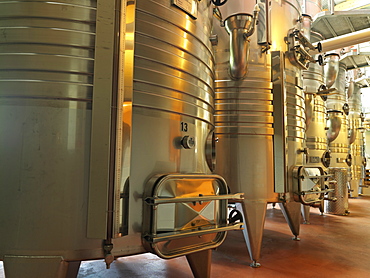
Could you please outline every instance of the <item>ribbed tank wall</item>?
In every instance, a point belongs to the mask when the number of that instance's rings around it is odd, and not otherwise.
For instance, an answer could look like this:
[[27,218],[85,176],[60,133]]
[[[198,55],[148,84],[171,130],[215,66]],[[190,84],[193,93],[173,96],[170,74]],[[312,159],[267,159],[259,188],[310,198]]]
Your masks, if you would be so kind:
[[328,95],[327,102],[327,107],[328,111],[334,110],[339,111],[343,111],[343,105],[348,101],[345,87],[346,83],[346,66],[345,64],[340,62],[339,65],[339,70],[337,78],[332,87],[336,89],[334,93]]
[[343,109],[344,106],[347,102],[347,97],[345,89],[346,79],[346,66],[340,62],[338,75],[336,80],[333,86],[336,90],[334,94],[329,95],[327,101],[327,109],[329,114],[329,118],[333,116],[340,119],[341,124],[338,136],[334,140],[329,143],[329,148],[331,152],[332,158],[330,167],[348,167],[346,160],[347,156],[349,152],[348,129],[348,118],[346,114]]
[[[306,127],[305,120],[305,97],[303,89],[302,69],[289,61],[286,55],[284,66],[285,67],[284,74],[286,96],[285,103],[286,119],[285,126],[286,146],[288,150],[286,164],[286,169],[290,169],[294,166],[301,166],[305,164],[305,154],[299,150],[305,149],[305,131]],[[271,1],[271,51],[280,51],[284,52],[288,50],[288,46],[286,39],[290,31],[295,28],[301,30],[299,21],[301,14],[301,1],[291,0],[293,1],[283,1],[279,2]],[[289,172],[286,188],[292,188],[290,182],[294,179]],[[281,121],[275,115],[273,121]]]
[[137,1],[135,44],[134,97],[134,106],[163,111],[200,119],[212,124],[214,97],[213,85],[214,75],[213,70],[214,62],[210,43],[211,19],[212,14],[208,4],[199,3],[198,19],[192,20],[181,10],[168,5],[168,1]]
[[[297,145],[301,145],[304,143],[305,135],[305,115],[304,111],[305,107],[304,102],[304,93],[302,89],[302,69],[292,64],[286,59],[285,65],[286,85],[286,94],[287,92],[286,100],[287,122],[286,126],[287,134],[287,140],[296,142]],[[271,20],[272,24],[271,28],[272,44],[271,50],[286,50],[287,46],[285,38],[290,30],[295,27],[299,27],[298,23],[301,13],[301,5],[300,1],[281,1],[281,5],[275,2],[272,2],[272,18]],[[302,163],[300,160],[295,163]]]
[[361,95],[361,89],[355,85],[354,91],[352,95],[349,99],[349,123],[350,153],[352,157],[351,174],[351,197],[357,197],[359,188],[361,182],[364,177],[364,167],[363,163],[364,159],[363,154],[363,130],[361,112],[362,112]]
[[309,150],[307,165],[322,167],[323,165],[321,159],[324,153],[328,149],[328,145],[325,127],[326,127],[326,104],[323,98],[317,94],[316,94],[324,83],[323,67],[315,63],[310,63],[308,70],[303,71],[303,83],[306,97],[305,103],[306,123],[307,127],[306,134],[307,138],[306,145]]
[[[327,101],[328,118],[329,128],[328,133],[332,130],[336,130],[337,137],[331,137],[329,133],[328,134],[329,141],[332,140],[329,144],[329,149],[331,152],[331,161],[329,169],[329,174],[332,174],[336,182],[331,184],[330,187],[335,188],[334,192],[330,193],[329,197],[335,197],[339,200],[335,202],[325,201],[325,212],[330,213],[343,215],[348,213],[348,181],[349,167],[347,163],[348,161],[349,150],[348,129],[348,118],[345,112],[345,105],[347,102],[347,95],[345,90],[346,78],[346,67],[343,63],[339,63],[339,71],[336,79],[332,87],[336,89],[334,94],[329,95]],[[335,123],[341,122],[339,126]]]
[[[143,192],[148,180],[156,174],[173,173],[198,173],[207,174],[212,173],[205,159],[212,151],[206,153],[207,139],[214,127],[213,121],[214,107],[213,73],[214,61],[213,54],[211,50],[210,34],[212,26],[212,9],[208,1],[195,2],[198,7],[198,12],[193,19],[184,11],[167,0],[136,0],[134,38],[135,44],[133,62],[133,77],[132,152],[130,184],[135,184],[135,191],[130,190],[130,216],[129,231],[136,233],[141,231],[141,224],[142,200],[136,197],[137,192]],[[182,147],[181,140],[186,136],[193,139],[193,146],[188,148]]]
[[86,226],[91,120],[91,110],[94,64],[96,9],[96,1],[57,0],[52,2],[48,1],[0,1],[0,125],[5,132],[0,132],[0,260],[4,254],[23,255],[55,255],[56,251],[66,259],[96,258],[102,256],[101,240],[86,239]]
[[215,85],[216,95],[216,112],[215,119],[217,136],[220,140],[216,145],[216,153],[217,157],[216,172],[225,177],[228,182],[232,192],[244,192],[248,199],[274,200],[273,177],[273,153],[272,140],[273,132],[272,99],[271,70],[270,55],[260,55],[260,48],[257,44],[256,39],[257,35],[251,36],[250,49],[250,57],[247,76],[242,81],[233,81],[228,74],[229,64],[229,37],[226,31],[216,23],[215,30],[219,38],[219,42],[216,49],[216,81]]

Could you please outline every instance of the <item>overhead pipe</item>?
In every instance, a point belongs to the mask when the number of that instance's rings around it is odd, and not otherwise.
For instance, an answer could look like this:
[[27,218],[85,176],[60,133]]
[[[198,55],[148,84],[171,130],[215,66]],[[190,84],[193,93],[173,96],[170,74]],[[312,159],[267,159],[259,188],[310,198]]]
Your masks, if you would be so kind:
[[316,54],[318,53],[322,53],[339,49],[353,45],[354,45],[370,41],[370,28],[369,28],[354,32],[344,35],[329,39],[316,43],[312,44],[316,47],[319,43],[321,43],[322,49],[320,52],[316,49]]
[[247,69],[248,65],[249,55],[249,37],[254,33],[257,17],[258,17],[259,9],[257,4],[254,9],[254,13],[253,16],[249,14],[244,13],[232,15],[225,19],[224,24],[227,31],[230,36],[230,74],[231,78],[235,80],[239,80],[245,77],[248,71]]

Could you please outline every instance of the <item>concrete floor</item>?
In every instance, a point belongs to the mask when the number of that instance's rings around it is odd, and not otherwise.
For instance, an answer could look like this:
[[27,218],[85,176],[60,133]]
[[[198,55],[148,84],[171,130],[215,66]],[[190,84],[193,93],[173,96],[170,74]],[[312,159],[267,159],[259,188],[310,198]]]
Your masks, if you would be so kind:
[[[310,225],[301,225],[300,242],[291,240],[291,233],[280,210],[269,205],[267,212],[263,243],[261,261],[262,267],[257,269],[249,267],[250,261],[241,231],[229,232],[226,240],[217,250],[213,251],[211,278],[246,277],[272,277],[276,278],[285,277],[316,278],[370,278],[370,197],[362,197],[348,200],[350,212],[349,216],[320,215],[318,209],[311,209]],[[154,277],[179,278],[188,278],[192,277],[191,271],[184,257],[170,260],[163,260],[150,253],[124,258],[120,258],[115,261],[109,270],[105,270],[105,264],[101,261],[88,261],[82,263],[79,273],[78,278]],[[0,263],[0,278],[4,277],[2,266]]]

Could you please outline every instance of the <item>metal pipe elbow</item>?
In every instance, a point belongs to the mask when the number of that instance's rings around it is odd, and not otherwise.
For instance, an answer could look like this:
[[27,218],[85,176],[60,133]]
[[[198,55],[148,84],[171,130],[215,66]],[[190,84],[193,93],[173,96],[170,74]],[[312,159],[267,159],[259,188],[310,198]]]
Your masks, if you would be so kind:
[[257,18],[258,14],[258,10],[255,10],[253,16],[249,14],[244,13],[232,15],[225,19],[224,23],[226,30],[230,36],[230,68],[229,73],[232,79],[239,80],[245,77],[248,71],[249,49],[249,38],[254,32]]

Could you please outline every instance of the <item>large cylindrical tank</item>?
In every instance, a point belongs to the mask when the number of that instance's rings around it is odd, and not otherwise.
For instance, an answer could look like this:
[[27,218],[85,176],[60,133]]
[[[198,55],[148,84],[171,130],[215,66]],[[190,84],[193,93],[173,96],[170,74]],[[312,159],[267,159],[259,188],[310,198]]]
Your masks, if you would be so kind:
[[[128,217],[129,234],[146,234],[144,243],[147,249],[163,257],[168,257],[185,251],[193,246],[208,247],[215,243],[220,244],[225,234],[214,232],[206,236],[198,236],[188,237],[185,247],[181,238],[162,241],[160,232],[179,233],[188,230],[209,226],[221,228],[221,218],[218,210],[219,202],[202,202],[197,205],[191,201],[180,203],[174,199],[223,194],[227,193],[226,184],[213,188],[211,174],[214,164],[214,91],[213,87],[214,77],[214,60],[210,38],[213,18],[212,8],[209,1],[146,1],[137,1],[133,33],[135,45],[133,58],[132,89],[132,135],[131,174],[129,178],[130,210]],[[173,202],[157,206],[147,205],[143,211],[142,199],[136,197],[139,192],[144,192],[150,198],[173,198]],[[161,187],[161,176],[169,175],[168,183]],[[197,182],[191,175],[203,175],[204,179]],[[172,178],[172,173],[182,173],[182,178]],[[148,208],[152,217],[147,217]],[[143,214],[143,220],[136,216]]]
[[[337,176],[334,172],[338,171],[341,178],[340,182],[337,181],[336,191],[343,192],[348,191],[348,178],[346,183],[344,183],[342,175],[349,172],[348,168],[351,164],[351,157],[349,153],[348,124],[348,113],[349,113],[347,101],[347,96],[345,88],[346,82],[346,65],[340,62],[338,75],[333,85],[335,89],[334,93],[329,95],[327,101],[328,120],[327,124],[328,126],[327,135],[329,142],[329,147],[332,157],[330,167],[330,172],[334,178]],[[341,198],[331,204],[327,201],[325,201],[325,212],[336,214],[344,214],[348,213],[348,198]],[[337,188],[337,186],[345,188]],[[340,203],[345,201],[345,204]]]
[[363,137],[363,119],[362,112],[361,93],[361,89],[358,85],[354,85],[354,90],[351,96],[348,101],[349,107],[349,114],[348,118],[349,126],[349,134],[350,152],[352,160],[351,170],[350,193],[350,197],[358,197],[359,192],[359,188],[362,183],[364,176],[364,161],[363,150],[364,146]]
[[[215,22],[214,31],[218,38],[218,43],[215,47],[216,69],[216,80],[215,84],[216,98],[216,113],[215,117],[216,129],[216,134],[219,140],[216,146],[217,163],[215,172],[225,177],[232,192],[245,192],[245,199],[243,203],[243,209],[246,213],[245,220],[247,227],[244,231],[251,259],[256,262],[260,256],[260,248],[267,202],[277,201],[277,196],[274,192],[273,143],[273,132],[271,68],[270,55],[261,52],[261,47],[257,43],[257,34],[251,35],[248,49],[249,58],[245,77],[235,81],[230,75],[230,43],[231,37],[225,28],[221,27],[219,22]],[[252,14],[255,3],[242,4],[230,1],[222,7],[221,12],[224,20],[229,19],[236,15]]]
[[326,132],[326,109],[325,96],[319,94],[324,84],[323,74],[323,70],[322,66],[315,64],[311,64],[308,70],[304,71],[303,75],[304,79],[303,83],[306,94],[305,107],[307,127],[306,133],[307,137],[307,142],[308,154],[307,165],[314,166],[323,167],[325,168],[329,166],[330,160],[330,156],[327,152],[328,148]]
[[[94,72],[94,53],[96,33],[96,20],[97,12],[96,1],[84,1],[83,5],[75,6],[74,1],[63,0],[54,2],[42,1],[9,1],[0,3],[1,38],[0,54],[0,117],[1,125],[8,131],[0,133],[0,207],[0,235],[0,259],[5,260],[5,273],[14,278],[13,267],[15,263],[28,263],[24,256],[45,257],[39,261],[60,261],[62,257],[68,260],[92,259],[103,256],[101,239],[90,239],[86,237],[89,178],[90,144]],[[19,272],[19,277],[27,272]]]
[[[213,115],[214,111],[213,70],[214,61],[210,41],[212,10],[209,1],[188,1],[190,5],[177,1],[92,1],[59,0],[55,1],[8,1],[0,3],[0,122],[5,131],[0,133],[0,259],[3,260],[7,277],[64,277],[72,268],[76,276],[80,260],[105,258],[108,265],[114,257],[153,251],[165,258],[213,248],[221,243],[225,234],[214,229],[226,222],[225,212],[220,207],[224,200],[216,201],[203,196],[225,194],[227,189],[223,178],[210,174],[214,160]],[[194,230],[202,236],[189,237],[185,244],[178,235]],[[158,236],[163,230],[177,234],[170,237],[171,244]],[[173,198],[178,197],[188,201],[172,203]],[[121,105],[123,108],[123,122],[120,126]],[[149,208],[155,208],[162,213],[156,214]],[[167,203],[161,203],[157,198],[165,198]],[[201,227],[212,228],[209,232],[203,231]],[[200,204],[188,200],[196,197]],[[107,113],[100,117],[100,112],[105,109]]]
[[[245,192],[245,200],[241,203],[237,203],[237,207],[243,210],[246,227],[244,234],[250,255],[253,261],[252,266],[259,266],[256,262],[259,258],[267,203],[284,202],[283,210],[293,233],[297,236],[299,232],[300,212],[300,203],[295,203],[293,195],[293,167],[305,165],[305,129],[304,96],[302,81],[302,69],[291,63],[284,53],[289,50],[285,39],[292,29],[301,30],[301,1],[259,2],[258,26],[253,31],[253,17],[255,19],[254,2],[238,1],[229,1],[219,8],[224,27],[217,22],[213,26],[219,42],[215,45],[216,69],[216,80],[215,84],[216,96],[216,134],[219,140],[216,146],[217,163],[215,172],[225,177],[232,192]],[[276,90],[276,100],[272,91],[274,78],[282,82]],[[271,53],[278,53],[278,62]],[[279,64],[273,70],[272,63]]]
[[[320,169],[321,174],[326,174],[327,168],[330,164],[331,156],[328,147],[328,141],[326,135],[326,96],[319,94],[325,89],[324,82],[323,68],[321,65],[314,63],[310,63],[309,68],[303,72],[303,82],[305,94],[306,133],[306,146],[308,150],[308,154],[306,162],[306,166]],[[317,201],[323,198],[319,192],[318,194],[310,194],[305,197],[306,201],[311,204],[309,205],[302,206],[302,214],[305,224],[309,223],[310,215],[310,206],[318,206],[322,212],[323,210],[323,201]],[[321,191],[322,184],[318,183],[313,187],[317,191]]]
[[[308,149],[307,166],[314,166],[327,168],[330,161],[330,156],[328,152],[328,146],[325,127],[326,127],[326,94],[319,94],[328,88],[325,85],[324,70],[323,66],[317,63],[310,63],[308,69],[303,71],[303,87],[305,94],[305,105],[306,127],[306,145]],[[313,17],[317,14],[322,11],[322,5],[321,0],[306,0],[304,3],[304,13]],[[311,43],[313,43],[323,39],[321,35],[317,33],[313,33],[309,32],[309,38]],[[316,56],[317,60],[320,57]]]
[[275,191],[280,193],[280,199],[284,201],[280,205],[291,229],[296,239],[299,234],[301,217],[301,204],[294,201],[303,201],[304,192],[311,191],[312,184],[309,178],[301,180],[297,177],[305,176],[322,175],[319,169],[309,169],[305,167],[307,155],[306,136],[305,94],[303,88],[303,71],[308,65],[309,37],[310,31],[309,20],[308,16],[303,16],[301,11],[302,1],[271,1],[271,43],[273,92],[274,96],[274,147]]
[[[303,69],[294,58],[297,58],[291,48],[292,44],[299,44],[294,35],[292,30],[301,30],[301,1],[290,1],[272,2],[271,9],[271,52],[278,51],[285,54],[280,56],[283,62],[278,64],[283,66],[283,75],[282,86],[283,90],[280,95],[283,95],[282,99],[283,105],[282,111],[274,106],[274,118],[275,134],[281,133],[275,128],[281,124],[281,132],[286,139],[284,148],[289,150],[286,154],[284,150],[275,148],[275,156],[285,156],[285,161],[284,166],[285,176],[275,180],[275,188],[277,192],[286,192],[292,189],[293,174],[292,167],[304,165],[306,160],[305,139],[306,120],[305,113],[305,95],[303,89],[303,80],[302,75]],[[275,167],[281,167],[281,165],[275,161]],[[287,200],[294,197],[291,195],[286,195]],[[274,67],[274,74],[276,74],[277,67]],[[287,38],[292,40],[287,43]],[[273,102],[277,102],[276,96]],[[277,79],[274,75],[273,80]]]

